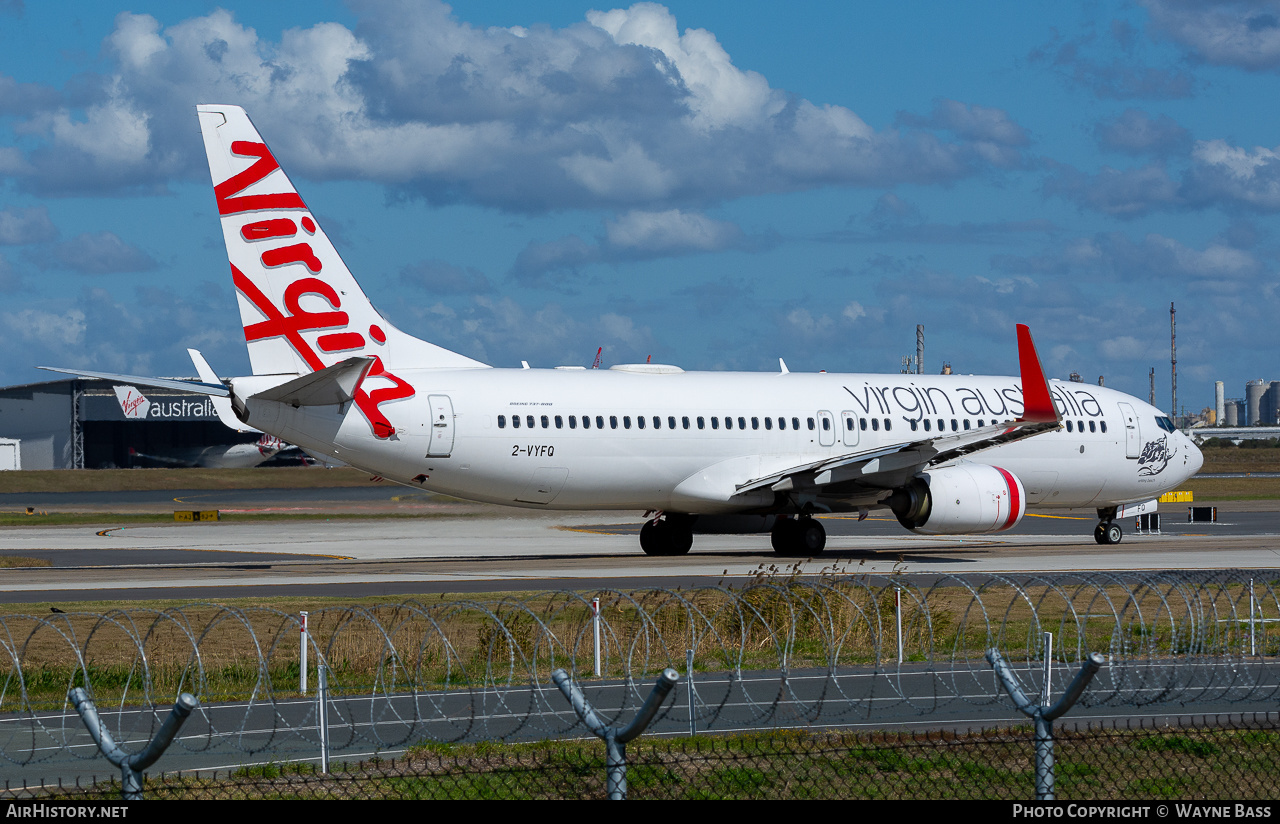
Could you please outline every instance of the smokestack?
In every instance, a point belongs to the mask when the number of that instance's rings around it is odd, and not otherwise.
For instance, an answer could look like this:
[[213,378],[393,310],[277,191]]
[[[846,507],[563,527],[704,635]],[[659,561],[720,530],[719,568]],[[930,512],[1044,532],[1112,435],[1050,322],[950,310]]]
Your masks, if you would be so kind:
[[1172,402],[1171,418],[1176,419],[1178,414],[1177,399],[1176,346],[1176,309],[1172,301],[1170,306],[1171,326],[1171,362],[1172,384],[1171,390]]
[[1153,407],[1155,404],[1154,367],[1151,367],[1149,377],[1150,381],[1149,402]]
[[917,325],[916,330],[916,374],[923,374],[924,338],[924,329],[923,325]]
[[1215,381],[1215,412],[1218,425],[1223,425],[1225,418],[1225,389],[1223,381]]

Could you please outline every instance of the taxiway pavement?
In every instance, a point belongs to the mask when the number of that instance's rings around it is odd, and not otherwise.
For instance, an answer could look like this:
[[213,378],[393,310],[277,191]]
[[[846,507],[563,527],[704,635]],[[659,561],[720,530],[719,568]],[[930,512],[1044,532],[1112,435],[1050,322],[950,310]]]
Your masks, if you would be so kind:
[[[994,536],[920,536],[905,531],[891,518],[824,517],[829,536],[826,554],[816,559],[783,559],[772,553],[767,535],[702,535],[689,556],[653,558],[641,554],[636,535],[642,520],[634,513],[529,512],[462,504],[421,496],[401,501],[387,500],[397,491],[385,489],[346,497],[346,507],[333,505],[330,519],[113,526],[108,514],[95,526],[13,527],[0,531],[0,555],[47,559],[53,566],[0,569],[0,601],[13,603],[158,598],[218,598],[305,594],[345,597],[380,595],[391,597],[451,591],[624,588],[740,581],[774,568],[816,573],[1041,574],[1084,570],[1225,569],[1280,570],[1280,507],[1221,506],[1217,524],[1187,524],[1184,506],[1166,510],[1161,534],[1136,534],[1129,519],[1122,544],[1100,547],[1091,539],[1095,518],[1089,513],[1027,517],[1015,531]],[[342,490],[290,491],[251,496],[250,508],[277,512],[282,505],[328,513]],[[140,506],[178,508],[198,503],[176,493],[147,493]],[[369,506],[415,517],[349,518]],[[224,504],[245,493],[198,493]]]

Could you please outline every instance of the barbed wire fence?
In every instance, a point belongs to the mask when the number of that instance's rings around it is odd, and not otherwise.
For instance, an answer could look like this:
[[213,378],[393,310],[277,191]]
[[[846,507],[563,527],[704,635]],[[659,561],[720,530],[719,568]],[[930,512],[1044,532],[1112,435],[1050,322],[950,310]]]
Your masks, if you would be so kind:
[[[328,752],[354,764],[391,753],[437,753],[486,744],[580,738],[587,733],[552,682],[551,673],[562,668],[576,681],[606,724],[625,723],[646,699],[657,675],[671,667],[683,675],[651,728],[665,734],[837,729],[928,719],[940,728],[978,715],[1007,730],[1017,717],[984,655],[995,648],[1043,704],[1096,651],[1109,661],[1078,702],[1083,708],[1199,707],[1210,713],[1273,707],[1280,687],[1274,662],[1280,650],[1276,582],[1247,572],[1071,574],[1048,576],[854,576],[829,575],[807,578],[781,571],[738,584],[684,589],[538,593],[489,601],[447,598],[310,610],[305,637],[297,614],[203,603],[168,609],[0,617],[0,756],[23,781],[42,772],[65,782],[107,772],[66,695],[78,686],[94,699],[103,724],[126,751],[143,749],[181,692],[194,694],[199,704],[158,766],[167,770],[209,769],[238,764],[279,764],[315,758],[321,741],[314,666],[328,669]],[[304,646],[311,690],[302,691]],[[1253,732],[1273,736],[1266,715]],[[1047,663],[1044,633],[1054,638]],[[836,748],[864,750],[866,741]]]

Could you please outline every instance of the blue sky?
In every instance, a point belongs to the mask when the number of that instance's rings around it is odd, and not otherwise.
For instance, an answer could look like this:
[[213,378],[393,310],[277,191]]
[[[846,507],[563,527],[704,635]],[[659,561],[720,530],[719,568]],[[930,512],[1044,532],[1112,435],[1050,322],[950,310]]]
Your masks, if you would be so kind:
[[1051,375],[1081,374],[1144,397],[1155,366],[1157,404],[1169,406],[1169,302],[1178,304],[1179,402],[1193,412],[1210,403],[1216,378],[1239,397],[1248,378],[1280,378],[1275,340],[1280,192],[1280,4],[1162,0],[1073,4],[676,2],[613,7],[572,2],[133,3],[0,3],[0,329],[5,341],[0,383],[39,381],[38,363],[153,374],[190,374],[184,348],[200,347],[224,375],[248,370],[193,106],[202,102],[243,104],[381,311],[407,331],[497,366],[588,364],[601,346],[606,364],[652,359],[694,369],[776,369],[893,372],[915,347],[915,324],[926,325],[926,370],[1008,374],[1016,369],[1014,323],[1029,323]]

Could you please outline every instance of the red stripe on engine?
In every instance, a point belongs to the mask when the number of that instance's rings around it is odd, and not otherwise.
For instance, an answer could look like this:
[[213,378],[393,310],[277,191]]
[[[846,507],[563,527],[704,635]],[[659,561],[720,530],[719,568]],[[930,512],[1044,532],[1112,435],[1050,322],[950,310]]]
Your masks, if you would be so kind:
[[992,467],[999,472],[1004,479],[1010,494],[1010,513],[1003,526],[999,527],[996,531],[1005,531],[1017,523],[1021,510],[1021,503],[1018,491],[1018,482],[1009,472],[999,467]]

